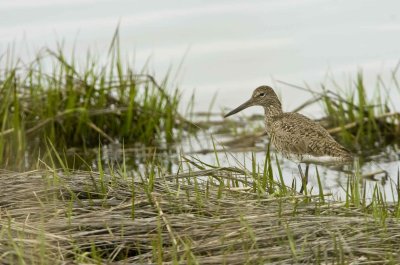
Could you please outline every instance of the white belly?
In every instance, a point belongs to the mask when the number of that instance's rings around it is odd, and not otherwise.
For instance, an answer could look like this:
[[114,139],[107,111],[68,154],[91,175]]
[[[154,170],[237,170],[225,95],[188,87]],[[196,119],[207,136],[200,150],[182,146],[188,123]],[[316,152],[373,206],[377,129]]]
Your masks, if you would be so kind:
[[297,163],[304,163],[308,164],[310,163],[315,164],[334,165],[338,164],[349,163],[349,161],[343,161],[343,158],[339,157],[327,156],[322,156],[302,155],[297,155],[291,154],[289,155],[283,155],[287,158]]

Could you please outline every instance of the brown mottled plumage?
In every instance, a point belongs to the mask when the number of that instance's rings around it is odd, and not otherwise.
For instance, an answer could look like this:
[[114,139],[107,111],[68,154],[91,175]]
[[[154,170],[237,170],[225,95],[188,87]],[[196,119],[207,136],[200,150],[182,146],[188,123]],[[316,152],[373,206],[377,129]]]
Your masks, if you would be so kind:
[[348,150],[335,141],[328,131],[319,124],[312,120],[298,113],[286,112],[282,111],[281,103],[273,89],[268,86],[259,86],[253,93],[251,99],[246,102],[227,114],[225,118],[251,106],[262,106],[265,111],[265,120],[266,130],[275,148],[285,156],[290,159],[298,162],[311,163],[348,163],[352,161],[352,156]]

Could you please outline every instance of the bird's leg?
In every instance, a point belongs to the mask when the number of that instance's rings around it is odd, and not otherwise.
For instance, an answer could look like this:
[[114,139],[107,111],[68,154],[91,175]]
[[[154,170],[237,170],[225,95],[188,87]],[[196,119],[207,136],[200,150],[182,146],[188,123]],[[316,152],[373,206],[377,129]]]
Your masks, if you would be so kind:
[[306,164],[306,168],[305,175],[303,173],[301,166],[301,164],[298,164],[298,168],[301,176],[302,181],[302,185],[300,191],[300,193],[304,193],[302,192],[306,189],[307,181],[308,183],[308,178],[309,164]]
[[301,176],[301,180],[302,184],[300,191],[300,193],[303,193],[304,187],[304,179],[305,179],[301,166],[301,164],[298,164],[298,169]]

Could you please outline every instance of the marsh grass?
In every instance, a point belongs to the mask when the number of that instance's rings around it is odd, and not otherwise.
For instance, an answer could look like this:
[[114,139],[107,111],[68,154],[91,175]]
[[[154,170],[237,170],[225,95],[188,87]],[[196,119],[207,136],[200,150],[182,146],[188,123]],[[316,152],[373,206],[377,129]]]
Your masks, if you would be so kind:
[[[178,90],[168,90],[168,77],[159,84],[150,74],[136,73],[130,63],[121,59],[116,35],[110,47],[109,54],[105,64],[101,64],[97,58],[88,56],[84,65],[77,64],[74,55],[68,59],[62,48],[55,51],[46,49],[39,54],[36,59],[27,65],[19,61],[13,64],[12,54],[6,54],[0,63],[4,68],[0,73],[0,164],[4,167],[22,169],[30,166],[26,159],[28,157],[35,159],[44,154],[46,140],[52,142],[57,150],[61,151],[76,147],[84,149],[95,147],[99,144],[118,143],[152,145],[167,145],[179,139],[184,129],[191,125],[178,112],[180,96]],[[17,161],[17,165],[12,164]]]
[[[321,102],[325,112],[324,125],[328,128],[330,133],[337,136],[341,142],[354,152],[363,153],[364,156],[380,153],[386,147],[399,142],[400,136],[400,113],[396,112],[396,106],[391,95],[394,91],[387,88],[382,80],[378,82],[372,95],[368,95],[364,82],[362,72],[357,75],[356,80],[346,89],[340,88],[335,84],[335,89],[329,89],[323,84],[322,89]],[[396,72],[394,72],[392,77],[396,82]]]

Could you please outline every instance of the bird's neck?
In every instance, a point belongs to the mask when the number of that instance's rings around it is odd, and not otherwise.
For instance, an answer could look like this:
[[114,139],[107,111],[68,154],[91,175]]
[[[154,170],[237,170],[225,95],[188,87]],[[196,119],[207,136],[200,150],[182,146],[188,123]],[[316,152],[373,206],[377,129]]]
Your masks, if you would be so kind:
[[269,130],[270,126],[270,125],[273,121],[275,116],[282,114],[283,114],[282,108],[280,103],[278,104],[272,104],[264,107],[265,115],[265,121],[267,129],[267,131]]

